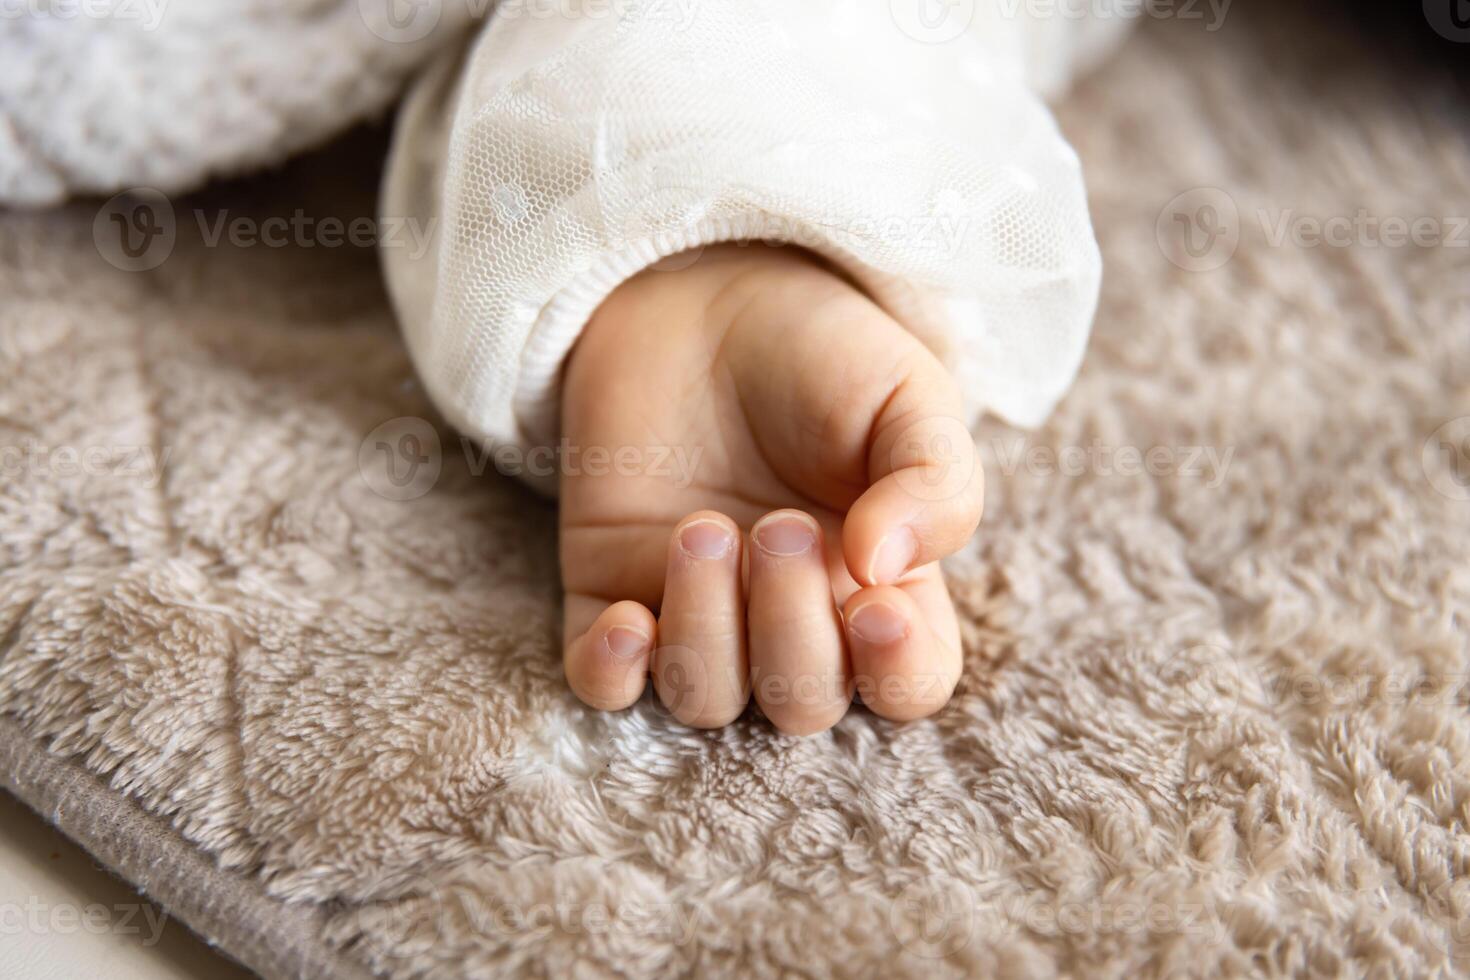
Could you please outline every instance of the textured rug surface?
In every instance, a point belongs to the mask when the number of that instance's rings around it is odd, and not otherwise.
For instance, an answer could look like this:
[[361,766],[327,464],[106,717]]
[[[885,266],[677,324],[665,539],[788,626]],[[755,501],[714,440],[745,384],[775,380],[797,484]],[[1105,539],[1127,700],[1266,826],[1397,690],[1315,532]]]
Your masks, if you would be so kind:
[[[247,938],[224,945],[262,970],[450,976],[516,969],[558,974],[1043,975],[1452,972],[1470,967],[1470,645],[1470,233],[1470,102],[1447,62],[1396,55],[1338,20],[1257,4],[1235,8],[1217,32],[1187,20],[1154,21],[1061,109],[1087,170],[1109,275],[1084,375],[1045,431],[982,427],[992,493],[982,531],[949,568],[966,627],[967,673],[953,705],[932,721],[896,726],[857,710],[826,736],[782,738],[754,712],[719,733],[683,731],[652,702],[613,716],[582,711],[560,680],[553,508],[464,451],[415,386],[368,248],[323,246],[320,228],[287,248],[210,238],[220,218],[371,216],[378,144],[371,136],[267,180],[172,202],[176,232],[169,257],[150,272],[120,272],[94,204],[0,219],[0,706],[27,735],[21,750],[75,760],[265,896],[231,901],[309,903],[337,960],[267,961]],[[428,467],[406,483],[385,464],[405,447]]]

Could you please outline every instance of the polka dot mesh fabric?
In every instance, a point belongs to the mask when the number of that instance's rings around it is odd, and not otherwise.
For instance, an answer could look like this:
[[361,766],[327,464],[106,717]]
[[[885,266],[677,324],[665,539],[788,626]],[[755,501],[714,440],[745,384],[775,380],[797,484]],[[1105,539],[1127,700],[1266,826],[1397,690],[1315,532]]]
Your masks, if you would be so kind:
[[909,0],[623,0],[588,7],[502,5],[467,50],[435,67],[413,92],[398,124],[383,203],[385,222],[414,222],[430,235],[427,249],[382,247],[389,283],[423,382],[450,421],[475,439],[530,447],[555,441],[560,367],[593,310],[619,283],[665,256],[721,241],[752,240],[803,245],[841,264],[882,305],[959,371],[976,411],[988,408],[1021,425],[1039,422],[1065,390],[1078,366],[1096,302],[1100,272],[1078,161],[1040,98],[1124,26],[1070,18],[1039,21],[1012,0],[939,5],[959,26],[904,9]]

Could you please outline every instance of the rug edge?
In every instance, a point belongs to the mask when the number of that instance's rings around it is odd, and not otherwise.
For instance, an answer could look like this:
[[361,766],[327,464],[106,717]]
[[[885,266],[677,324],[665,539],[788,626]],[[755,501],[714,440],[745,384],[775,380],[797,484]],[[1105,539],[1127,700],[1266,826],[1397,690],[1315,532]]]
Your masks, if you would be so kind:
[[362,965],[326,943],[321,934],[326,915],[321,907],[287,904],[269,895],[260,880],[220,868],[210,857],[179,834],[167,820],[145,810],[135,799],[110,787],[75,759],[53,755],[42,741],[29,736],[15,716],[0,714],[0,784],[114,873],[154,901],[211,945],[264,977],[345,980],[369,980],[373,975]]

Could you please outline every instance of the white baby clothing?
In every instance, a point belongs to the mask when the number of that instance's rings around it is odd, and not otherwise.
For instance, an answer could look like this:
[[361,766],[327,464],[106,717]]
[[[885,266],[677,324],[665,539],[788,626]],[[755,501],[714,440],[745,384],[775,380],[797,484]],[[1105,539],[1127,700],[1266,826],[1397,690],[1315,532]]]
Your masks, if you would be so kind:
[[561,366],[593,311],[618,284],[665,256],[722,241],[760,239],[798,244],[837,262],[881,306],[925,342],[956,372],[973,411],[990,410],[1021,426],[1042,422],[1078,369],[1096,304],[1101,270],[1079,163],[1042,99],[1105,52],[1130,19],[1020,0],[502,0],[465,50],[437,64],[412,90],[397,124],[382,203],[383,222],[417,222],[429,248],[381,247],[387,275],[414,362],[432,398],[454,426],[488,444],[544,445],[556,441]]

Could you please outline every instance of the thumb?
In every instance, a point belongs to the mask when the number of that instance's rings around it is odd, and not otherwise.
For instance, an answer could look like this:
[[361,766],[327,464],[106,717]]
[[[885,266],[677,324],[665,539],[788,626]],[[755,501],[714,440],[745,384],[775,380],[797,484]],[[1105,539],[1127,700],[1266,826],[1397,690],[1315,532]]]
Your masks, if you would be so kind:
[[918,364],[896,388],[874,423],[868,456],[870,486],[850,508],[843,527],[843,555],[853,579],[865,586],[893,584],[912,570],[950,555],[968,542],[980,521],[984,500],[983,472],[971,433],[961,419],[960,398],[953,378],[932,355]]

